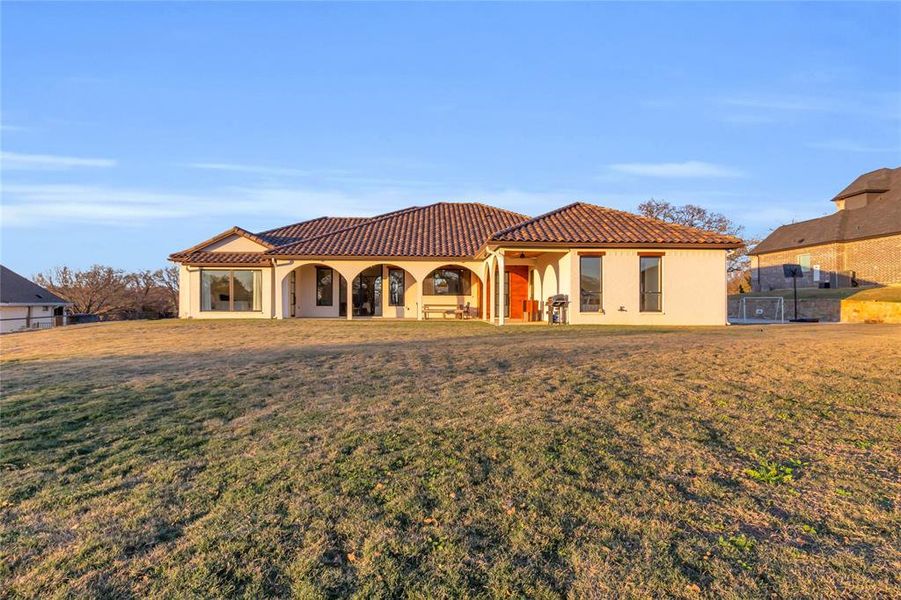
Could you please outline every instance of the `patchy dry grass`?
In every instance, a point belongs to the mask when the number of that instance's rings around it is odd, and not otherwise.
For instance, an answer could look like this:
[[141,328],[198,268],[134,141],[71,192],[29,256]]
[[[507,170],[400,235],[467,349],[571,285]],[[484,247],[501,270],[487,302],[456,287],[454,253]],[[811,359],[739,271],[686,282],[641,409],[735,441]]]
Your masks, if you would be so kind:
[[898,302],[901,302],[901,285],[889,285],[891,286],[878,287],[863,289],[852,295],[847,299],[858,301]]
[[[886,286],[857,288],[798,288],[798,299],[835,299],[840,300],[845,299],[890,302],[901,302],[901,285],[890,285]],[[769,297],[780,296],[789,301],[793,298],[793,289],[784,289],[732,295],[731,298],[752,297]]]
[[9,597],[129,596],[468,597],[770,597],[898,597],[900,555],[901,327],[836,325],[690,330],[495,328],[477,323],[247,322],[129,322],[2,337],[2,456],[0,593]]

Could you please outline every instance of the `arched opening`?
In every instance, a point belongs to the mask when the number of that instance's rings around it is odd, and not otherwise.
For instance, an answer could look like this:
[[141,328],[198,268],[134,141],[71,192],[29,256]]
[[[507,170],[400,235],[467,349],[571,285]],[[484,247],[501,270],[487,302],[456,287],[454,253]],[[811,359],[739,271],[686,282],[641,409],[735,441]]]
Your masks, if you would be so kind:
[[466,319],[471,318],[478,318],[482,316],[483,300],[483,288],[482,279],[471,269],[462,265],[450,263],[438,267],[432,270],[423,278],[422,285],[423,316],[427,319],[436,317],[443,318],[453,317]]
[[415,296],[411,289],[416,283],[414,276],[406,270],[394,264],[384,263],[369,266],[358,272],[351,280],[350,297],[351,318],[383,317],[390,318],[413,318],[416,314]]
[[283,302],[286,309],[283,314],[287,317],[322,318],[335,318],[347,316],[347,279],[329,264],[312,262],[299,265],[288,274],[285,279]]
[[380,264],[363,270],[352,280],[351,300],[352,304],[351,309],[354,317],[363,317],[382,316],[382,269]]

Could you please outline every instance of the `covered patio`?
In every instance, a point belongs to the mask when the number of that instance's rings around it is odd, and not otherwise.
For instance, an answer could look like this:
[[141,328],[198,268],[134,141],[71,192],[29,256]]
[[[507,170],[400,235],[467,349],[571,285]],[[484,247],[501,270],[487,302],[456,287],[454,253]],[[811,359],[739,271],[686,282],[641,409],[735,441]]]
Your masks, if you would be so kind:
[[482,281],[477,270],[482,264],[447,263],[436,261],[398,261],[370,264],[362,261],[324,260],[312,261],[279,261],[275,268],[277,284],[276,305],[282,305],[282,318],[407,319],[423,320],[441,318],[479,319],[484,318]]

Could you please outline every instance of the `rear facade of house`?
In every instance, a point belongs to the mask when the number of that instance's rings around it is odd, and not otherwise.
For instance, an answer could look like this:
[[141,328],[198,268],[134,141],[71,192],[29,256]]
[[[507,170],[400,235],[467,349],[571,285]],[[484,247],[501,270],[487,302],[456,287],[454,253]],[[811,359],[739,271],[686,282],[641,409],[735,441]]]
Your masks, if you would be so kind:
[[570,324],[721,325],[726,323],[726,253],[742,245],[738,239],[584,203],[572,204],[534,218],[478,203],[439,203],[362,218],[323,217],[257,233],[236,227],[169,257],[180,265],[180,318],[367,318],[400,319],[473,318],[501,325],[512,322],[552,320]]
[[752,287],[756,292],[791,288],[794,282],[783,273],[783,264],[801,264],[803,275],[797,282],[799,287],[813,288],[818,287],[841,288],[872,285],[901,284],[901,168],[883,168],[860,176],[831,200],[837,211],[824,217],[782,226],[778,228],[751,251]]

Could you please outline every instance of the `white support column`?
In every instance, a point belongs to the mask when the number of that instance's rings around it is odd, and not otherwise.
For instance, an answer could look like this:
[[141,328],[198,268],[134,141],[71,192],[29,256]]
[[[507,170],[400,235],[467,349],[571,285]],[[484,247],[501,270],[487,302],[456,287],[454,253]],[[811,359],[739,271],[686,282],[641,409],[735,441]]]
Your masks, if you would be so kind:
[[271,311],[272,311],[271,317],[277,319],[283,319],[284,301],[284,285],[279,276],[281,272],[277,266],[273,264],[273,268],[270,271],[269,275],[271,279],[270,286],[273,291],[273,295]]
[[489,260],[488,265],[486,280],[488,283],[486,286],[486,304],[487,308],[486,315],[489,323],[494,323],[494,302],[493,300],[495,291],[494,286],[496,286],[496,281],[494,281],[494,262]]
[[[353,303],[352,300],[353,289],[352,280],[347,280],[346,291],[346,320],[352,320]],[[334,271],[334,274],[340,276],[337,271]],[[340,291],[340,278],[338,286]]]
[[498,325],[500,326],[504,325],[505,306],[504,302],[505,294],[505,259],[503,250],[498,250],[498,274],[497,289],[498,305],[497,309],[498,315]]
[[416,316],[417,320],[423,320],[423,290],[424,278],[421,278],[417,283],[416,287],[417,291],[417,295],[416,306],[417,314]]

